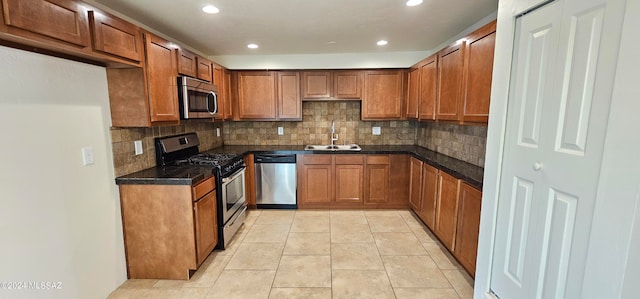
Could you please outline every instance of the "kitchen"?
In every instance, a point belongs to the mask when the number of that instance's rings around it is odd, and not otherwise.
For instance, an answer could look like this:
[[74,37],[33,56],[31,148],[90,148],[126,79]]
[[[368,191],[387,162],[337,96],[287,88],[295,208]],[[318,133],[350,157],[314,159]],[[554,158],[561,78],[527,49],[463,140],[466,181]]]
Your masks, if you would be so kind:
[[[113,178],[155,165],[152,147],[153,138],[197,131],[205,150],[227,143],[242,145],[252,139],[233,132],[246,132],[244,136],[264,132],[270,135],[261,142],[265,145],[286,144],[326,144],[329,140],[329,120],[337,119],[338,135],[350,139],[345,141],[362,145],[385,144],[411,144],[412,134],[445,141],[451,137],[452,126],[437,123],[426,133],[421,123],[409,121],[371,122],[358,121],[358,103],[327,103],[303,102],[303,118],[318,115],[314,111],[321,111],[318,124],[309,126],[319,130],[314,138],[288,135],[291,141],[277,135],[277,127],[284,127],[285,132],[299,130],[293,122],[231,122],[204,124],[197,121],[186,121],[177,126],[164,126],[140,129],[110,129],[109,100],[104,69],[86,64],[65,63],[50,57],[3,48],[3,69],[11,71],[3,82],[3,88],[8,94],[2,108],[4,128],[19,128],[9,131],[8,140],[22,140],[25,145],[3,148],[3,155],[10,158],[3,173],[3,198],[12,198],[3,209],[3,231],[16,231],[8,235],[10,244],[23,244],[3,251],[14,276],[3,272],[2,281],[23,280],[46,281],[63,276],[63,290],[51,296],[74,297],[68,291],[77,290],[80,297],[102,297],[117,287],[126,275],[118,201],[119,196]],[[616,90],[611,112],[620,117],[611,117],[609,129],[624,128],[624,122],[636,103],[616,104],[633,98],[633,83],[618,78]],[[499,145],[501,113],[495,117],[497,131],[492,131],[491,119],[487,137],[499,142],[487,143],[487,163],[476,156],[474,163],[485,164],[485,197],[488,188],[486,182],[498,183],[495,177]],[[627,39],[627,32],[623,30],[619,72],[630,72],[627,77],[632,78],[631,66],[638,61],[627,53],[638,43]],[[620,244],[635,244],[637,233],[630,221],[622,221],[624,233],[617,237],[604,234],[598,236]],[[617,145],[608,141],[606,147],[616,150],[609,167],[603,166],[602,173],[615,168],[615,157],[631,156],[623,154],[629,143],[638,144],[636,137],[625,136]],[[616,183],[627,187],[628,195],[610,197],[622,201],[638,191],[628,190],[637,174],[626,172],[612,173],[610,177],[623,179]],[[625,261],[633,262],[633,249],[626,258],[619,264],[608,265],[610,273],[627,273],[624,280],[635,276],[634,267],[625,267]],[[95,164],[90,167],[81,166],[80,149],[94,150]],[[622,208],[608,213],[630,220],[635,210]],[[472,137],[482,136],[487,131],[462,128],[452,134],[468,134]],[[35,168],[45,179],[38,182],[39,188],[29,187],[26,182],[31,180]],[[531,3],[500,1],[506,6],[521,11]],[[135,140],[143,140],[144,154],[132,157]],[[623,284],[620,277],[620,286],[610,292],[627,295],[633,285]],[[604,217],[594,221],[594,227],[610,228],[612,224],[600,222],[613,218]],[[504,54],[498,28],[497,57],[511,56]],[[492,98],[492,111],[506,108],[506,104],[497,104]],[[381,127],[380,140],[371,133],[373,127]],[[628,3],[627,15],[637,11],[637,6]],[[324,118],[324,110],[344,110]],[[625,168],[638,169],[633,161],[626,161]],[[391,139],[386,134],[387,130],[399,132]],[[614,249],[599,248],[601,255]],[[43,88],[36,88],[25,82],[35,82]],[[626,257],[628,247],[622,245],[621,251]],[[221,129],[222,138],[217,138],[217,128]],[[495,63],[505,68],[505,60]],[[485,263],[480,269],[489,269],[490,265]],[[100,278],[99,282],[92,281],[89,277]],[[632,24],[625,23],[625,28],[633,28]],[[16,296],[29,296],[24,293],[15,293]],[[69,82],[78,82],[70,89]],[[343,114],[346,123],[339,123]],[[609,138],[622,137],[612,133]],[[635,22],[625,16],[625,22]],[[33,135],[37,140],[24,138]],[[427,55],[415,59],[410,65]],[[479,258],[479,266],[485,259]],[[38,102],[45,97],[50,100]],[[453,156],[454,152],[444,153]],[[101,96],[86,97],[93,94]]]

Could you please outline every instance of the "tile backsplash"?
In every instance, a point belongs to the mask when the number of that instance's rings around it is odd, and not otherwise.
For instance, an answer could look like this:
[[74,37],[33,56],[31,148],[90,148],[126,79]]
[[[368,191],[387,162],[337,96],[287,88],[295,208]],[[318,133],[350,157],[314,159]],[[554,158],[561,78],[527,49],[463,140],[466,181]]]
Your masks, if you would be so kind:
[[[335,128],[339,138],[336,144],[355,143],[362,145],[414,145],[417,128],[417,123],[408,121],[360,121],[360,101],[342,101],[328,102],[303,102],[303,122],[231,122],[225,123],[224,132],[224,145],[289,145],[330,144],[331,121],[335,121]],[[372,127],[381,127],[381,135],[372,135]],[[277,127],[283,127],[284,135],[277,135]]]
[[416,144],[429,149],[484,168],[486,146],[487,126],[481,126],[461,125],[436,122],[427,122],[425,123],[420,123],[417,132]]
[[[196,132],[199,138],[200,144],[200,150],[203,151],[222,146],[223,142],[222,137],[216,137],[216,128],[222,128],[222,123],[213,123],[209,120],[182,120],[180,125],[176,126],[165,126],[149,128],[111,128],[111,136],[114,161],[115,175],[120,176],[155,166],[156,164],[154,138],[167,136],[185,133]],[[142,140],[144,154],[135,156],[134,141]]]

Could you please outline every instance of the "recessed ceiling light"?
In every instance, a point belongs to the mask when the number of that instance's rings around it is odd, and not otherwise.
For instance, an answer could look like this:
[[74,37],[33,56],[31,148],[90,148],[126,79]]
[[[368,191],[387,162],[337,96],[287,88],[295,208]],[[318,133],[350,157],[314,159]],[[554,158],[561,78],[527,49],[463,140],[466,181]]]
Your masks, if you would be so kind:
[[389,42],[385,40],[381,40],[377,42],[377,45],[382,46],[389,44],[387,43]]
[[251,43],[252,44],[248,44],[247,47],[251,49],[255,49],[259,47],[257,44]]
[[422,3],[424,1],[422,0],[408,0],[406,3],[407,6],[416,6]]
[[327,44],[335,44],[338,42],[334,41],[331,41],[327,42]]
[[216,7],[212,5],[207,5],[202,8],[203,12],[211,14],[214,14],[219,13],[220,10]]

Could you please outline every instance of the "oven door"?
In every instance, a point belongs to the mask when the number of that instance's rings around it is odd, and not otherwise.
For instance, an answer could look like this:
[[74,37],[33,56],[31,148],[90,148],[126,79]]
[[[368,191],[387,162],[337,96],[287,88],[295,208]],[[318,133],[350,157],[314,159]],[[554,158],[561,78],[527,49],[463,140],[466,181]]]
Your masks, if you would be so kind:
[[227,178],[222,178],[222,204],[223,224],[227,223],[234,213],[241,209],[245,203],[245,167],[244,167]]

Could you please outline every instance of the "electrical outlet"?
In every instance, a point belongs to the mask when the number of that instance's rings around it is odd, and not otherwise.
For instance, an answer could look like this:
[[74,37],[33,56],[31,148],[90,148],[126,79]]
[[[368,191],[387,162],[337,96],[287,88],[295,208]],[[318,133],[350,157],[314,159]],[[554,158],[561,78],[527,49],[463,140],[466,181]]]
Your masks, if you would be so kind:
[[83,147],[82,150],[83,164],[86,166],[94,164],[94,154],[92,145],[87,147]]
[[140,140],[136,140],[138,141],[134,141],[135,155],[139,155],[143,154],[143,150],[142,141]]
[[216,128],[216,136],[219,137],[221,136],[220,128]]
[[381,128],[379,127],[372,127],[372,134],[375,135],[381,135]]
[[278,135],[284,135],[284,132],[283,127],[278,127],[277,130]]

